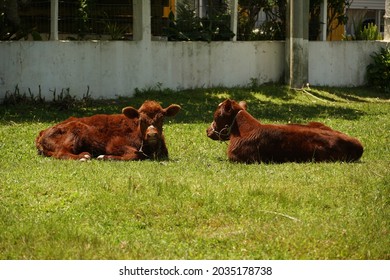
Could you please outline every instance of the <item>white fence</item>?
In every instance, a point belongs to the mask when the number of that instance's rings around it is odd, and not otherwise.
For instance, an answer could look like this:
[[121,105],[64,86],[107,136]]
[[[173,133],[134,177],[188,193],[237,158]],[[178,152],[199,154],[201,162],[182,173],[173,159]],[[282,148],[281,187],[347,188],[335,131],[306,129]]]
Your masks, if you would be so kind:
[[[17,86],[21,93],[30,92],[41,95],[48,99],[52,98],[54,91],[58,93],[67,88],[70,94],[80,98],[88,92],[92,98],[114,98],[118,96],[131,96],[137,88],[141,89],[158,86],[165,88],[177,89],[219,86],[244,86],[256,79],[257,83],[278,82],[284,79],[287,62],[285,43],[280,41],[262,41],[196,42],[172,42],[151,40],[150,0],[133,0],[134,19],[133,26],[133,41],[8,41],[0,42],[0,101],[8,92],[12,93]],[[309,42],[308,61],[309,66],[308,81],[311,85],[348,86],[359,86],[365,83],[366,66],[370,63],[370,55],[387,43],[383,41],[348,41],[344,42]],[[56,11],[52,15],[52,39],[56,39]],[[237,0],[231,0],[232,6],[237,6]],[[53,8],[58,1],[52,0]],[[232,20],[237,22],[237,17],[233,15]],[[233,22],[232,26],[238,25]]]
[[[0,42],[0,99],[4,98],[6,92],[13,92],[17,85],[21,93],[30,91],[37,94],[40,86],[42,95],[50,99],[54,90],[58,93],[63,89],[69,89],[71,95],[82,97],[88,90],[93,98],[113,98],[117,96],[131,96],[136,88],[142,89],[159,85],[163,88],[177,89],[220,86],[245,86],[253,79],[257,79],[258,83],[275,82],[283,81],[285,65],[285,49],[284,42],[267,42],[263,41],[243,42],[173,42],[144,40],[140,41],[61,41],[39,42],[24,41],[10,42]],[[366,66],[371,62],[370,55],[381,47],[385,47],[388,43],[381,41],[354,41],[352,42],[309,42],[309,83],[313,86],[319,85],[338,86],[359,86],[365,83]]]
[[366,68],[368,64],[372,63],[371,55],[382,47],[386,47],[389,42],[381,41],[349,41],[321,42],[309,42],[309,82],[313,85],[328,86],[351,87],[360,86],[366,84]]

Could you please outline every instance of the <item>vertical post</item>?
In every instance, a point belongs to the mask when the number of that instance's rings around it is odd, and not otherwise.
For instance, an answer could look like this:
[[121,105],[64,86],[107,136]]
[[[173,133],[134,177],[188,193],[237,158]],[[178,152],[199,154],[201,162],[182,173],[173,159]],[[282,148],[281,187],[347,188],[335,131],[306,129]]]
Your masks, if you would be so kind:
[[320,39],[322,41],[326,41],[327,39],[327,18],[328,10],[327,6],[328,6],[327,0],[323,0],[320,7],[321,9],[320,22],[321,26]]
[[235,34],[231,41],[237,41],[238,22],[238,0],[231,0],[231,22],[230,27],[231,25],[231,31]]
[[51,0],[51,12],[50,31],[50,40],[58,40],[58,6],[59,1],[57,0]]
[[133,41],[151,40],[151,0],[133,0]]
[[386,0],[385,4],[385,8],[384,25],[384,40],[389,41],[390,41],[390,0]]
[[302,88],[308,81],[308,48],[309,26],[309,0],[287,0],[287,9],[286,18],[287,28],[285,56],[286,58],[286,71],[285,82],[292,88]]

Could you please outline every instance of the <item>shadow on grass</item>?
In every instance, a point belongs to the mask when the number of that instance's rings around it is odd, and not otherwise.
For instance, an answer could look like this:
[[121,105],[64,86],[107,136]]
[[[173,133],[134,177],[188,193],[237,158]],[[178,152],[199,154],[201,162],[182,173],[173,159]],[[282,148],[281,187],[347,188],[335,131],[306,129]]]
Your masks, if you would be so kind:
[[10,122],[59,122],[71,116],[88,116],[96,114],[113,114],[120,113],[123,107],[130,106],[137,108],[146,100],[155,100],[161,103],[164,108],[173,103],[179,104],[182,108],[178,115],[169,120],[175,123],[208,123],[212,121],[214,111],[219,103],[228,98],[239,101],[244,99],[248,104],[248,111],[255,117],[261,121],[268,122],[306,122],[318,118],[339,118],[351,120],[360,118],[364,113],[353,108],[349,108],[337,102],[323,104],[296,100],[297,93],[279,85],[265,85],[255,88],[231,88],[195,89],[179,91],[156,89],[137,91],[134,97],[122,97],[112,100],[91,100],[88,104],[76,102],[71,108],[63,109],[53,106],[49,103],[24,102],[14,105],[0,105],[0,123],[6,124]]
[[323,90],[329,93],[349,101],[362,102],[370,102],[366,99],[368,98],[375,99],[382,101],[389,101],[390,99],[390,94],[383,91],[384,90],[374,89],[370,87],[366,86],[364,87],[358,87],[342,88],[320,87],[317,89]]

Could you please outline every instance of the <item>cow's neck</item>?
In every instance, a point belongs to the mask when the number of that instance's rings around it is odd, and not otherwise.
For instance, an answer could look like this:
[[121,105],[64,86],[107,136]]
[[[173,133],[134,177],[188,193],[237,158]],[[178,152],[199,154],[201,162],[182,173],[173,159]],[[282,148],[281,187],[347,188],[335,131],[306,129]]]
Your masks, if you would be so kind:
[[256,127],[261,126],[260,122],[251,115],[246,111],[245,110],[241,110],[236,116],[235,121],[235,126],[234,123],[231,132],[231,136],[235,137],[240,136],[242,136],[249,133]]

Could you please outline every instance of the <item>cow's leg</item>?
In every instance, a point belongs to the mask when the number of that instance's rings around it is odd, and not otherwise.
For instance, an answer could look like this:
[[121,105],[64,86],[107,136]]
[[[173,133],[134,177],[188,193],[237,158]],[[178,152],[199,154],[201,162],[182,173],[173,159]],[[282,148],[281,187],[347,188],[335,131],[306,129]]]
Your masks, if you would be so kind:
[[64,149],[62,149],[52,153],[50,156],[54,157],[58,159],[70,159],[83,161],[87,161],[91,159],[92,158],[91,154],[87,152],[83,152],[79,154],[74,154],[68,150]]
[[67,122],[61,123],[40,133],[36,140],[36,144],[39,154],[60,159],[69,159],[85,161],[89,160],[93,156],[88,152],[84,151],[85,141],[85,135],[90,136],[92,127],[77,121],[71,121]]
[[145,158],[145,156],[140,152],[136,149],[132,147],[128,146],[124,147],[123,148],[123,154],[119,155],[108,154],[106,155],[101,155],[96,158],[99,160],[120,160],[125,161],[136,160],[140,160]]
[[79,160],[82,161],[87,161],[91,159],[92,158],[91,154],[88,153],[88,152],[85,152],[81,153],[77,156],[79,156]]

